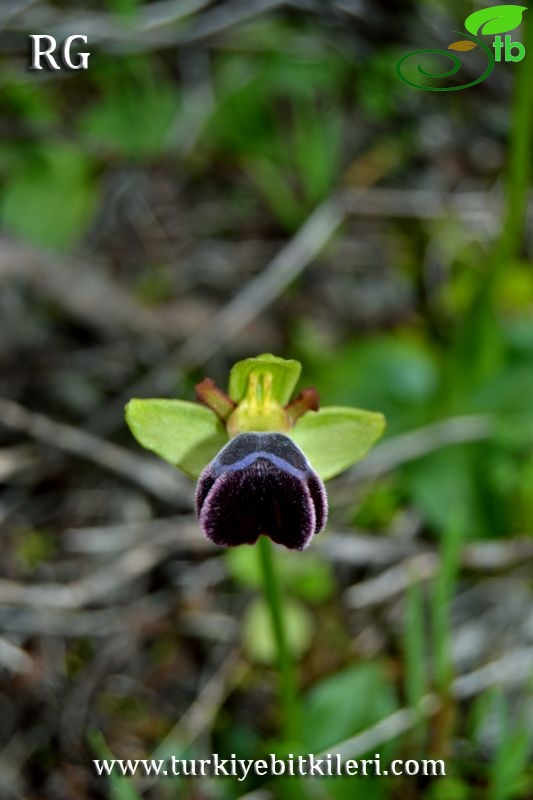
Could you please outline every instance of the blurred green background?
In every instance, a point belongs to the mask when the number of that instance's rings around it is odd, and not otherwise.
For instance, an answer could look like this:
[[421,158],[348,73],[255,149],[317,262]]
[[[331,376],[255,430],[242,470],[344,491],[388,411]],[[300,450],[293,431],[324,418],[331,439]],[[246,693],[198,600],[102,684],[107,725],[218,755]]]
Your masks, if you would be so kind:
[[[337,799],[524,800],[533,797],[533,582],[533,288],[530,189],[532,112],[531,51],[520,64],[500,62],[486,82],[460,92],[424,92],[401,83],[393,70],[399,57],[414,49],[448,47],[477,2],[336,0],[31,2],[7,2],[0,12],[2,136],[0,146],[0,449],[2,577],[0,581],[0,797],[201,800]],[[302,752],[318,753],[360,733],[345,753],[393,758],[444,758],[448,776],[282,780],[97,778],[92,758],[208,757],[213,752],[250,759],[290,749],[280,739],[271,638],[252,549],[223,552],[205,544],[190,510],[193,487],[143,453],[123,428],[122,406],[134,394],[194,397],[194,383],[206,374],[223,386],[234,360],[267,351],[303,361],[303,385],[317,386],[322,402],[383,410],[388,421],[387,435],[370,459],[331,483],[329,527],[303,555],[280,551],[292,651],[297,660],[304,715]],[[28,33],[87,34],[88,71],[28,71]],[[461,54],[468,81],[482,72],[480,54]],[[524,23],[513,38],[532,43]],[[384,719],[374,740],[367,732]]]

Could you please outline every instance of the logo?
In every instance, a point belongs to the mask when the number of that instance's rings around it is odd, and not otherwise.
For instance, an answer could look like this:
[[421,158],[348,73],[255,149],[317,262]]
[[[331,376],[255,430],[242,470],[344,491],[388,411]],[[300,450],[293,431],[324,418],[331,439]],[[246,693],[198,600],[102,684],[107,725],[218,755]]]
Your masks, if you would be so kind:
[[[72,46],[75,41],[80,41],[87,46],[88,38],[86,35],[80,35],[76,34],[68,36],[63,42],[61,46],[60,53],[57,57],[60,63],[59,64],[54,56],[58,48],[58,44],[54,36],[46,34],[33,34],[29,36],[31,42],[30,49],[30,64],[28,68],[32,70],[50,69],[55,70],[60,70],[62,66],[70,70],[84,70],[88,69],[89,52],[79,52],[76,62],[73,61],[71,52]],[[42,60],[45,60],[43,65]]]
[[[496,63],[504,60],[508,62],[519,62],[525,57],[525,47],[520,41],[513,41],[509,33],[520,25],[523,13],[528,7],[516,5],[501,5],[475,11],[464,21],[467,33],[454,31],[464,38],[449,45],[448,50],[422,49],[408,53],[400,58],[396,64],[396,75],[405,83],[415,88],[427,91],[456,91],[471,87],[484,81],[492,72]],[[452,61],[453,65],[449,70],[440,72],[431,72],[425,69],[419,61],[416,69],[424,78],[438,80],[448,78],[456,74],[462,66],[460,59],[452,51],[468,52],[473,50],[479,47],[487,58],[487,66],[481,76],[465,84],[449,86],[434,86],[423,83],[417,83],[414,79],[416,75],[405,74],[406,61],[412,57],[428,54],[444,55]],[[479,38],[479,34],[495,37],[491,47]],[[506,34],[503,40],[501,34]]]

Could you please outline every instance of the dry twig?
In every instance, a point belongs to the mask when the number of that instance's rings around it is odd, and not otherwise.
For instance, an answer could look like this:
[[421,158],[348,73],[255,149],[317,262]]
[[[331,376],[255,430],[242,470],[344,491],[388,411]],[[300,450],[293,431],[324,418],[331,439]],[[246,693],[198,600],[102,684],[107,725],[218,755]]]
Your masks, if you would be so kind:
[[[159,745],[152,755],[153,759],[163,758],[172,750],[172,746],[178,745],[180,751],[186,751],[212,724],[220,708],[227,697],[243,680],[248,673],[250,668],[243,660],[238,650],[231,650],[220,666],[204,684],[187,710]],[[141,790],[146,791],[158,778],[152,777],[144,779]]]
[[365,460],[355,465],[336,482],[336,489],[340,490],[360,480],[377,478],[394,470],[406,463],[413,461],[443,447],[488,439],[494,434],[496,425],[494,417],[485,414],[466,416],[452,417],[394,437],[377,445]]
[[[324,756],[328,753],[338,753],[343,760],[358,757],[381,746],[392,739],[410,730],[420,718],[420,714],[431,716],[441,708],[441,701],[435,694],[428,694],[422,699],[418,709],[402,708],[358,734],[330,747],[318,756]],[[527,680],[533,668],[533,647],[510,652],[505,656],[469,673],[458,677],[453,681],[451,689],[453,697],[464,699],[475,696],[492,686],[512,686]]]
[[312,261],[329,240],[344,218],[342,206],[338,199],[326,201],[314,211],[292,239],[282,249],[266,267],[213,317],[209,324],[203,327],[183,344],[167,361],[150,372],[139,382],[132,386],[114,403],[91,421],[91,428],[107,433],[116,427],[121,418],[124,404],[133,396],[159,395],[175,390],[183,370],[201,364],[228,342],[252,320],[275,300]]
[[3,426],[20,432],[60,451],[91,462],[132,482],[151,494],[169,503],[191,507],[192,503],[192,492],[190,484],[175,470],[161,462],[145,456],[136,455],[117,445],[103,440],[78,428],[54,421],[41,414],[29,411],[19,404],[6,398],[0,398],[0,421]]

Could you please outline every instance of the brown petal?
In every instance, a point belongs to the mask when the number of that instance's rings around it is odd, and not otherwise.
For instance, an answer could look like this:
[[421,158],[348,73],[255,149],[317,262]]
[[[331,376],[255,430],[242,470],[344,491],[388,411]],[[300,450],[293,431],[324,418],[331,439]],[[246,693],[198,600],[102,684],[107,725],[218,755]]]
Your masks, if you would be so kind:
[[460,51],[467,51],[473,49],[477,46],[473,41],[469,40],[461,40],[456,42],[449,45],[448,49]]

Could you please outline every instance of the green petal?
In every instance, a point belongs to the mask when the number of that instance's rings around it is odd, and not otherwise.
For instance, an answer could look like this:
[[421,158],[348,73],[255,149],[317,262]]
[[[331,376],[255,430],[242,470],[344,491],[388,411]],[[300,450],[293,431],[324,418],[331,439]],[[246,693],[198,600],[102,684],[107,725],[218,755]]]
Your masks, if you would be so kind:
[[297,360],[286,360],[270,354],[263,354],[256,357],[243,360],[236,363],[231,370],[229,381],[229,395],[234,402],[239,403],[244,397],[247,389],[249,376],[252,371],[272,374],[273,381],[272,386],[272,399],[282,406],[286,405],[290,400],[300,375],[301,365]]
[[363,458],[377,439],[382,435],[385,427],[385,417],[380,413],[345,407],[325,407],[316,412],[310,410],[300,418],[289,435],[305,454],[315,470],[323,480],[328,480]]
[[133,399],[126,406],[126,421],[133,435],[141,445],[179,468],[192,478],[197,478],[207,463],[211,461],[228,439],[226,430],[214,412],[199,404],[176,399]]

